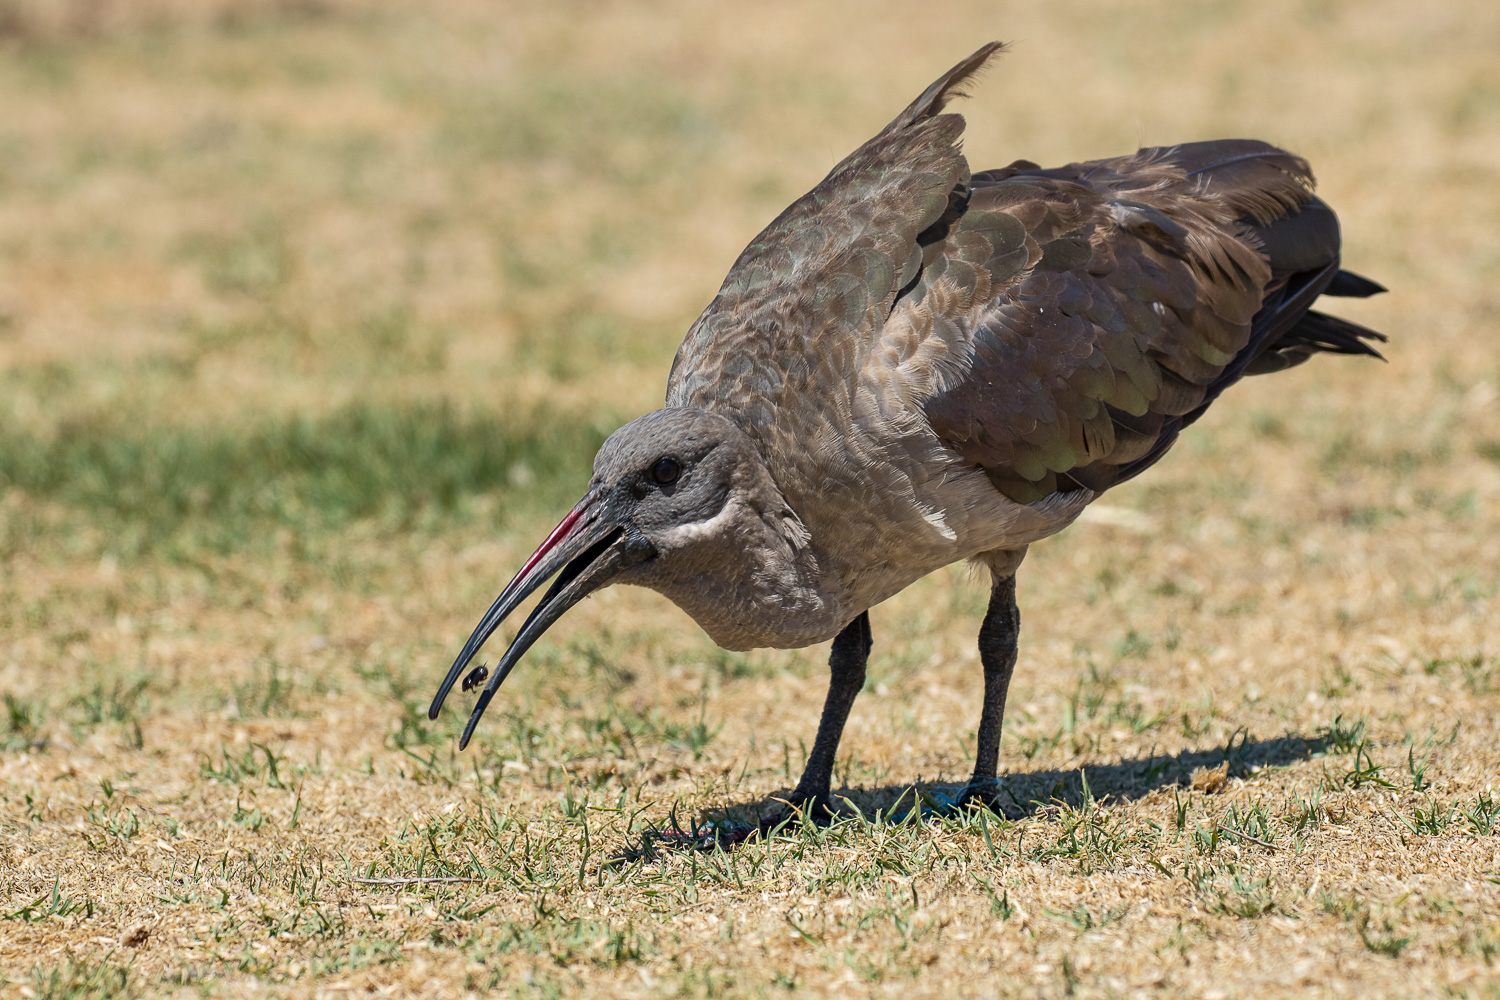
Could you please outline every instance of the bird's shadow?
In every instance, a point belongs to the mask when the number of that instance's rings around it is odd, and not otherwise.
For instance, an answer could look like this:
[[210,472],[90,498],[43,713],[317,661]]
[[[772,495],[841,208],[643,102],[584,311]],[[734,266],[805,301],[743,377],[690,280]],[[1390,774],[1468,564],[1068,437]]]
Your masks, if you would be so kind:
[[[1199,778],[1210,782],[1244,776],[1265,767],[1284,766],[1311,758],[1327,749],[1327,737],[1291,734],[1259,741],[1240,729],[1221,747],[1125,759],[1113,764],[1085,764],[1076,768],[1010,772],[1002,776],[989,809],[1010,820],[1081,807],[1087,798],[1099,803],[1134,801],[1160,789],[1191,786],[1200,769],[1219,770],[1223,777],[1210,773]],[[641,834],[639,843],[620,852],[613,860],[617,865],[651,858],[661,851],[727,849],[775,829],[787,814],[785,790],[762,798],[723,805],[684,825],[675,811],[662,824]],[[934,780],[861,788],[835,789],[833,796],[839,815],[858,815],[873,823],[899,823],[908,821],[913,808],[940,814],[959,807],[955,804],[965,785]]]

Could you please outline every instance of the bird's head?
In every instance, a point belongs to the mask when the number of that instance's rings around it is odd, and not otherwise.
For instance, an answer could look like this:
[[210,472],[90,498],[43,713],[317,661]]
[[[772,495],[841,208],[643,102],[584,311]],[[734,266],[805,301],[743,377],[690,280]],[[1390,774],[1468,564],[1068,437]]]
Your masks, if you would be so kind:
[[499,685],[534,642],[570,608],[591,592],[618,581],[653,585],[697,561],[693,554],[724,545],[763,466],[751,440],[729,419],[701,408],[677,407],[654,411],[618,429],[603,445],[595,459],[593,476],[587,493],[534,552],[485,614],[447,674],[429,709],[429,718],[436,718],[445,697],[482,644],[527,597],[551,577],[557,576],[495,667],[476,704],[459,744],[462,750]]

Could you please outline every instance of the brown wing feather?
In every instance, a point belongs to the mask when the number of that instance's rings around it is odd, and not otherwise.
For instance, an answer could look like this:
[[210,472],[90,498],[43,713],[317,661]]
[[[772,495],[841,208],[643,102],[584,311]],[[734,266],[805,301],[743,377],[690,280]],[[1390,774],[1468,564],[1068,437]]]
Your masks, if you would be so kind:
[[[946,317],[962,325],[971,349],[967,367],[922,404],[935,432],[966,459],[984,468],[1001,491],[1018,502],[1032,502],[1058,490],[1107,488],[1153,461],[1252,343],[1252,323],[1274,278],[1255,237],[1240,220],[1269,225],[1308,201],[1311,176],[1302,160],[1262,143],[1235,140],[1137,152],[1132,156],[1042,171],[1027,162],[973,176],[972,193],[958,233],[988,217],[1008,216],[1024,225],[1030,266],[999,287],[991,302],[963,317]],[[896,309],[941,309],[927,285],[945,280],[935,267]],[[997,278],[1012,270],[1009,258],[997,253],[990,267]],[[949,239],[942,256],[962,255],[957,240]]]

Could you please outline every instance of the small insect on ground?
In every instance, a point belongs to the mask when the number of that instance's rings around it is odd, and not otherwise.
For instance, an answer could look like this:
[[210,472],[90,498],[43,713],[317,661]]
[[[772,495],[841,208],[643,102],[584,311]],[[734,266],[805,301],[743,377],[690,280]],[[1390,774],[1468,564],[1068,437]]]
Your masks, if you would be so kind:
[[471,691],[480,686],[487,679],[489,672],[488,667],[481,663],[467,674],[462,683],[462,689],[465,693]]

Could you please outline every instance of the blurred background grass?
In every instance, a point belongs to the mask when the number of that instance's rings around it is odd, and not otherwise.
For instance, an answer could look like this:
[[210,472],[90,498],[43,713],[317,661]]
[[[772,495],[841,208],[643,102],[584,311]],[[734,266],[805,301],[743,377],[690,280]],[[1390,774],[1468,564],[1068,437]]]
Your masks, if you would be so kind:
[[[706,10],[585,5],[542,11],[448,2],[419,10],[381,3],[229,0],[204,3],[11,0],[0,12],[0,101],[0,469],[8,498],[1,551],[46,558],[57,527],[114,556],[137,555],[183,515],[227,505],[222,547],[252,535],[248,518],[338,528],[350,517],[429,506],[459,517],[462,498],[506,492],[504,463],[527,485],[557,476],[572,483],[599,433],[657,402],[674,344],[749,235],[972,38],[1000,33],[1020,41],[971,106],[970,155],[981,166],[1023,155],[1049,162],[1228,132],[1266,137],[1308,155],[1324,176],[1324,195],[1348,216],[1348,257],[1406,294],[1354,309],[1397,328],[1413,319],[1429,371],[1402,362],[1397,378],[1448,380],[1450,394],[1494,374],[1490,345],[1457,310],[1500,273],[1492,182],[1500,87],[1487,53],[1495,16],[1476,6],[1179,4],[1144,10],[1128,3],[967,14],[961,39],[949,17],[869,25],[829,45],[845,9],[766,8],[750,25]],[[1300,377],[1307,388],[1392,376],[1320,366]],[[303,515],[249,493],[295,495]],[[1256,59],[1238,59],[1216,43],[1230,36]],[[309,463],[321,468],[316,486],[297,478]],[[1425,408],[1439,384],[1407,396]],[[364,457],[389,471],[370,479]],[[1086,11],[1086,34],[1068,29]]]
[[[1500,59],[1500,6],[1379,0],[895,4],[499,3],[470,0],[0,0],[0,767],[12,850],[98,900],[113,934],[142,912],[119,875],[137,862],[114,826],[103,869],[72,866],[74,824],[101,830],[100,803],[151,802],[153,832],[188,851],[283,849],[400,874],[409,813],[439,808],[455,784],[493,782],[527,815],[549,817],[554,854],[578,840],[574,788],[680,797],[688,812],[773,792],[795,778],[822,692],[822,650],[724,655],[663,600],[621,588],[580,607],[527,659],[467,758],[452,756],[454,714],[426,723],[428,688],[510,570],[585,484],[594,448],[620,422],[659,404],[672,351],[736,255],[760,227],[960,56],[996,36],[1016,43],[962,107],[977,170],[1024,157],[1052,164],[1189,139],[1253,135],[1307,155],[1345,226],[1346,264],[1393,290],[1339,311],[1391,335],[1390,365],[1330,358],[1235,389],[1152,473],[1106,497],[1102,513],[1034,551],[1021,575],[1024,640],[1002,766],[1025,774],[1198,751],[1247,730],[1311,734],[1360,715],[1391,745],[1463,723],[1480,755],[1500,687],[1493,622],[1500,585]],[[954,567],[877,609],[869,689],[855,710],[838,780],[871,785],[964,772],[973,741],[974,635],[985,594]],[[140,982],[228,981],[234,963],[157,952],[134,973]],[[303,953],[261,931],[234,941],[275,951],[255,976],[317,984]],[[73,965],[37,966],[14,944],[0,973],[39,990]],[[320,823],[300,826],[281,782],[261,772],[297,766]],[[1344,982],[1376,988],[1389,978],[1345,931]],[[925,967],[912,953],[874,948],[868,959],[903,983]],[[281,891],[226,876],[244,916]],[[365,928],[382,947],[426,931],[417,905],[399,933]],[[47,948],[97,937],[99,922],[59,925]],[[1493,757],[1452,757],[1447,774],[1493,774]],[[1410,971],[1409,985],[1452,973],[1440,957]],[[939,993],[966,978],[947,966],[921,981]],[[3,879],[15,908],[47,887]],[[1169,927],[1126,923],[1168,949]],[[633,979],[638,957],[597,966]],[[1068,889],[1044,871],[1035,894]]]

